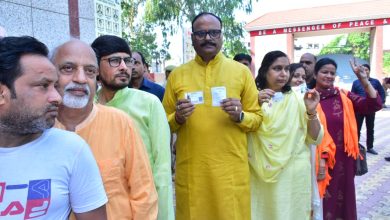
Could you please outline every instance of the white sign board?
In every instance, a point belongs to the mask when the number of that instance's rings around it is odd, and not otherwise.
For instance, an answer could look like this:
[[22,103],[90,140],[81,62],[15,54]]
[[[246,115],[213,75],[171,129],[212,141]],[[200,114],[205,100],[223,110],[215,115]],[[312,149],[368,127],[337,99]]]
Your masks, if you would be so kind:
[[121,4],[120,6],[121,1],[119,0],[95,0],[95,14],[96,34],[97,36],[106,35],[115,35],[121,37],[122,33],[121,16]]

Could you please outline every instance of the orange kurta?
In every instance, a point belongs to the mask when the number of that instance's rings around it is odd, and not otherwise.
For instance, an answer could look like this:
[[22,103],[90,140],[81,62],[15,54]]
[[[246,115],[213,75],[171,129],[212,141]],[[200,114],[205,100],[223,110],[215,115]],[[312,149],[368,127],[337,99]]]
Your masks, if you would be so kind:
[[[142,220],[149,220],[156,219],[158,210],[157,199],[157,195],[147,154],[141,138],[132,121],[126,114],[119,110],[98,104],[96,104],[88,117],[76,127],[76,133],[82,137],[90,146],[94,156],[98,164],[108,198],[108,202],[106,206],[108,219],[115,220],[127,219]],[[55,126],[64,129],[66,128],[57,120]]]

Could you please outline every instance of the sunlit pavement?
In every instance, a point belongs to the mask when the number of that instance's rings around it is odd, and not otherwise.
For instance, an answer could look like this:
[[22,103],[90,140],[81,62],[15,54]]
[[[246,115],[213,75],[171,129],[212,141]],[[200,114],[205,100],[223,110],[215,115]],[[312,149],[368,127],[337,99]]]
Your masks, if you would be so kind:
[[[380,111],[376,114],[374,138],[374,148],[378,153],[378,155],[367,154],[368,173],[362,176],[355,178],[357,204],[358,220],[390,220],[390,162],[384,160],[384,157],[390,157],[390,108],[387,108]],[[363,125],[360,143],[366,146],[366,135],[365,122]]]
[[[384,158],[390,156],[390,109],[389,107],[376,113],[375,129],[374,148],[378,153],[378,155],[367,154],[368,173],[362,176],[358,176],[355,178],[358,220],[390,220],[390,162],[385,161]],[[365,146],[366,133],[365,124],[363,125],[361,136],[361,143]],[[173,190],[175,186],[173,181]],[[174,205],[176,199],[174,196]]]

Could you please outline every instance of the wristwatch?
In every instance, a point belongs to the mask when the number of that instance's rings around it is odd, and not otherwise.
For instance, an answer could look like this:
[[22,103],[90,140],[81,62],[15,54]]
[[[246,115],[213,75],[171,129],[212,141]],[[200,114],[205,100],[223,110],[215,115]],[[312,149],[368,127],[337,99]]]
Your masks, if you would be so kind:
[[244,117],[244,113],[242,110],[240,113],[239,123],[243,121]]

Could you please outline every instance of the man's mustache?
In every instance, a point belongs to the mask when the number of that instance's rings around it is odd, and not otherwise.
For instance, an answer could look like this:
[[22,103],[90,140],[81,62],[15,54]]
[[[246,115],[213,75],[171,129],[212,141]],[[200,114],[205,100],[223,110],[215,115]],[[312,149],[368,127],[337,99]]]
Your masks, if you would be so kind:
[[124,72],[121,72],[115,75],[115,77],[122,77],[123,76],[130,77],[130,74],[126,71],[122,71]]
[[74,83],[65,87],[65,92],[67,92],[73,90],[81,90],[87,95],[91,94],[90,93],[89,87],[87,85],[83,85]]
[[47,111],[45,112],[54,111],[58,111],[59,103],[55,102],[57,103],[53,103],[47,106],[45,110]]
[[207,41],[203,43],[199,46],[203,47],[208,45],[216,47],[215,46],[217,45],[215,43],[208,41]]

